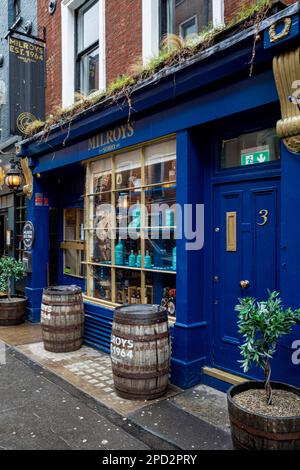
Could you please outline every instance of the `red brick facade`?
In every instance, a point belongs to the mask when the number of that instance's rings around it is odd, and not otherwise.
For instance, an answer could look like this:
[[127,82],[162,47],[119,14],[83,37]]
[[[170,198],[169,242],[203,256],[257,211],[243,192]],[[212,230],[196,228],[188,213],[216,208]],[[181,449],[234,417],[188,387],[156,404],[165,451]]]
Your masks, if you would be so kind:
[[[225,21],[226,23],[230,21],[235,18],[238,13],[242,8],[246,8],[250,6],[258,4],[256,0],[224,0],[225,3],[224,6]],[[287,5],[289,5],[293,3],[295,3],[299,0],[280,0]]]
[[[106,29],[106,81],[108,85],[118,76],[127,72],[130,66],[142,61],[142,0],[105,0],[106,21],[105,25]],[[61,105],[62,94],[61,31],[61,2],[57,1],[57,7],[55,13],[51,16],[48,12],[48,6],[49,0],[38,0],[38,21],[40,32],[42,32],[42,26],[46,27],[47,46],[46,81],[46,115],[49,115],[55,106]],[[227,22],[236,16],[242,5],[245,7],[257,2],[254,0],[225,0],[225,21]],[[284,0],[284,3],[289,4],[295,3],[298,0]]]
[[126,73],[129,67],[141,61],[142,55],[142,0],[106,0],[106,75],[108,84],[114,80],[119,75]]
[[55,107],[61,105],[62,86],[61,57],[61,2],[58,1],[55,13],[52,15],[49,14],[48,9],[49,0],[38,0],[38,24],[40,35],[42,32],[42,28],[46,27],[46,89],[46,97],[45,104],[46,116],[48,116]]

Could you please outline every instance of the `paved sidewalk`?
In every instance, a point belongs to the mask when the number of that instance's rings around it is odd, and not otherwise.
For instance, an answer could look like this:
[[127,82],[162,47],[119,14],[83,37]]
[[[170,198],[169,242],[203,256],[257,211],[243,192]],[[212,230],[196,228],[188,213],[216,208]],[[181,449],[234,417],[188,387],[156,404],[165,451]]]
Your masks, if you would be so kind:
[[[28,324],[20,329],[16,327],[4,329],[0,327],[0,340],[10,343],[11,347],[6,347],[6,355],[9,359],[8,363],[0,367],[0,389],[9,395],[11,376],[16,385],[22,386],[28,395],[27,406],[22,407],[22,430],[27,425],[34,429],[40,422],[35,420],[29,396],[37,396],[48,397],[39,406],[48,409],[54,422],[58,421],[59,437],[52,436],[48,444],[43,436],[49,432],[53,434],[49,421],[45,420],[45,425],[37,428],[41,438],[37,448],[43,448],[43,444],[63,448],[63,438],[72,448],[98,448],[102,446],[101,441],[107,441],[107,449],[134,449],[149,448],[157,450],[170,449],[198,450],[203,449],[231,449],[231,443],[226,398],[225,394],[205,386],[201,385],[186,391],[171,386],[168,394],[160,399],[151,401],[131,401],[120,398],[115,394],[109,356],[95,349],[84,346],[78,351],[65,354],[57,354],[46,352],[41,341],[39,329]],[[77,400],[85,407],[87,428],[83,429],[89,438],[82,433],[79,438],[71,432],[79,418],[74,414],[73,400]],[[0,394],[0,446],[8,446],[10,433],[3,442],[1,430],[1,420],[11,419],[14,427],[14,410],[18,410],[18,406],[7,407]],[[37,377],[42,377],[48,381],[43,384],[44,389],[39,392],[36,382]],[[20,444],[25,447],[33,444],[26,433],[27,438]],[[99,426],[95,428],[95,420],[89,412],[97,413]],[[59,394],[55,387],[69,396],[67,401]],[[68,437],[64,436],[63,422],[65,422]],[[111,429],[115,437],[109,441]],[[61,406],[56,408],[55,403],[57,399]],[[30,378],[30,370],[36,378]],[[71,405],[70,417],[67,411]],[[37,433],[32,429],[33,434]]]

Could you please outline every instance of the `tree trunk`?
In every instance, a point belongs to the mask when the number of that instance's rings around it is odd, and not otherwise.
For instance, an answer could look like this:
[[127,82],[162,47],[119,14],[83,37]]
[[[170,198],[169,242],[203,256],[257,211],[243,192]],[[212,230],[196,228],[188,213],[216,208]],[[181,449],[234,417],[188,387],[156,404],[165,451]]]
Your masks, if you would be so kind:
[[7,279],[7,292],[8,300],[11,300],[11,282],[10,275]]
[[270,361],[268,357],[265,364],[265,387],[267,404],[270,405],[272,405],[273,401],[271,383],[270,385],[271,374],[271,370]]

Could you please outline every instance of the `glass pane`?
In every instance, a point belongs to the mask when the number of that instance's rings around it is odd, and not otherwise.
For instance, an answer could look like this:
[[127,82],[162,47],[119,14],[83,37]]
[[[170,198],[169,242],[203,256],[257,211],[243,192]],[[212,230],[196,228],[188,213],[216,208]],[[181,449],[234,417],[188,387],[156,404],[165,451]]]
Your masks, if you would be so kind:
[[100,228],[96,230],[88,230],[88,238],[90,246],[90,261],[94,263],[102,263],[111,264],[111,232]]
[[81,92],[85,95],[87,95],[94,91],[99,89],[99,52],[98,48],[88,54],[84,55],[81,60],[81,81],[80,79],[81,87]]
[[146,147],[145,150],[145,184],[148,185],[160,183],[170,181],[176,181],[176,141],[170,141]]
[[236,138],[228,140],[224,140],[222,145],[221,164],[221,168],[228,168],[266,163],[280,159],[280,144],[275,129],[271,128],[256,132],[241,135]]
[[141,154],[140,150],[129,152],[116,157],[116,189],[127,188],[137,188],[141,187]]
[[167,34],[172,34],[181,35],[185,38],[199,33],[212,23],[212,0],[160,0],[160,25],[161,39]]
[[75,241],[76,239],[76,210],[77,209],[74,208],[70,209],[65,209],[64,213],[65,219],[65,236],[64,234],[65,241]]
[[92,44],[99,39],[99,5],[97,1],[95,4],[89,7],[84,7],[79,10],[78,17],[78,35],[79,33],[78,42],[78,46],[79,52]]
[[146,272],[146,276],[145,291],[143,297],[144,303],[162,305],[167,309],[170,316],[175,317],[176,315],[176,276],[171,274],[151,273]]
[[132,271],[124,269],[116,269],[116,302],[122,304],[141,304],[141,277],[140,272],[136,271]]
[[157,186],[149,188],[145,191],[145,200],[147,213],[146,226],[151,228],[166,227],[168,228],[176,226],[176,189],[175,185],[165,185],[163,186]]
[[141,268],[141,263],[142,263],[140,239],[134,240],[128,237],[129,238],[123,239],[117,238],[115,246],[115,264],[119,266],[124,266],[134,268]]
[[64,273],[67,274],[71,275],[75,275],[77,274],[76,270],[77,260],[77,250],[70,249],[66,249],[65,251],[64,249],[65,257],[65,262]]
[[122,238],[126,238],[127,234],[131,233],[132,238],[137,238],[137,234],[141,226],[141,219],[142,215],[141,204],[141,191],[128,191],[124,190],[116,193],[116,215],[117,225],[119,232],[123,234]]
[[91,172],[93,175],[92,186],[89,192],[98,194],[101,193],[111,191],[112,175],[112,162],[110,158],[106,158],[92,163],[91,166]]
[[91,296],[97,299],[101,299],[107,301],[111,301],[111,272],[110,268],[99,266],[89,266],[88,268],[90,271],[90,282]]
[[176,241],[174,238],[174,231],[170,233],[170,238],[164,239],[162,237],[166,235],[162,229],[162,231],[158,231],[157,236],[161,238],[154,240],[153,238],[145,241],[146,249],[144,263],[144,269],[152,269],[164,271],[172,271],[176,272]]
[[79,239],[80,241],[84,241],[84,210],[82,209],[78,209],[77,212],[77,222],[78,226],[77,230],[78,230]]

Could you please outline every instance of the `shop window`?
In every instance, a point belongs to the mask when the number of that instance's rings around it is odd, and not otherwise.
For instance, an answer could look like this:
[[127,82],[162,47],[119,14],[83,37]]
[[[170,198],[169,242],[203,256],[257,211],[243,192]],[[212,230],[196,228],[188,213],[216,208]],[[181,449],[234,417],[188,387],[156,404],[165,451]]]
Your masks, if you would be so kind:
[[228,140],[223,140],[222,144],[221,161],[221,168],[224,169],[242,166],[243,167],[254,165],[266,164],[280,159],[280,142],[278,137],[277,137],[275,128],[270,128],[261,131],[243,134]]
[[170,315],[175,316],[176,302],[176,242],[175,238],[176,220],[176,141],[172,140],[158,143],[90,162],[87,167],[86,220],[86,231],[87,297],[113,306],[126,303],[133,304],[150,303],[163,304],[168,308]]
[[77,277],[83,277],[84,246],[84,211],[80,208],[69,208],[64,210],[64,240],[60,247],[63,249],[63,266],[64,274]]
[[175,34],[181,36],[184,40],[195,34],[197,34],[212,24],[213,20],[212,5],[212,0],[160,0],[160,39],[169,34]]
[[77,89],[85,96],[98,89],[99,87],[99,3],[94,1],[85,3],[82,7],[77,10],[76,38],[77,50],[77,56],[76,60],[77,68]]

